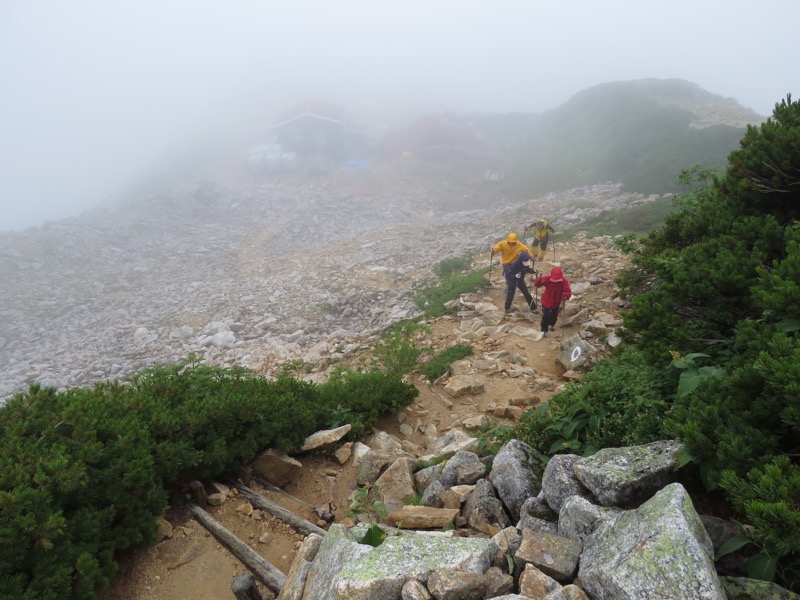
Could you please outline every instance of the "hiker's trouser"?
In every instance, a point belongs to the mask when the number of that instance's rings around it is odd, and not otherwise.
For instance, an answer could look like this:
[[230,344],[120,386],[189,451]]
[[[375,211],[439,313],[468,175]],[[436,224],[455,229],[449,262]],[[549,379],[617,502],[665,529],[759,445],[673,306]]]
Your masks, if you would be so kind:
[[553,308],[542,307],[541,331],[547,333],[550,328],[554,328],[558,317],[560,306],[557,306]]
[[517,288],[519,288],[530,310],[536,308],[536,304],[528,289],[524,279],[524,274],[517,279],[512,272],[505,272],[506,287],[505,310],[509,311],[511,307],[515,293]]
[[549,233],[541,238],[535,238],[532,243],[532,249],[538,247],[539,249],[537,260],[542,260],[545,258],[547,246],[549,242]]

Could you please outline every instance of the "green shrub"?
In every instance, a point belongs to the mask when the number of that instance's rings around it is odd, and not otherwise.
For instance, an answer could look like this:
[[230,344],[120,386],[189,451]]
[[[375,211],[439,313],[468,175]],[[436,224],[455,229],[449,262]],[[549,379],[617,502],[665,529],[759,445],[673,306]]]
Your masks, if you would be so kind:
[[430,381],[434,381],[446,373],[450,372],[450,365],[454,362],[472,354],[472,347],[462,344],[456,344],[447,348],[434,357],[431,361],[420,365],[420,372],[427,377]]
[[44,599],[88,599],[107,586],[116,568],[115,555],[128,547],[155,541],[155,518],[166,508],[167,492],[192,479],[217,477],[233,471],[269,446],[288,452],[337,414],[354,423],[354,435],[362,435],[384,414],[397,412],[415,400],[419,390],[403,382],[400,375],[376,370],[342,374],[320,386],[282,375],[274,382],[257,377],[245,369],[204,366],[191,359],[176,366],[157,366],[143,371],[124,383],[106,383],[62,393],[32,385],[27,393],[15,395],[0,411],[0,587],[3,598]]
[[0,540],[0,581],[5,597],[38,599],[91,598],[108,584],[116,568],[114,553],[135,544],[154,541],[155,517],[166,507],[166,495],[160,486],[151,452],[151,439],[145,423],[141,423],[124,389],[119,386],[99,386],[91,390],[74,390],[63,394],[33,386],[28,393],[15,396],[0,411]]
[[416,332],[430,332],[429,328],[413,321],[392,324],[376,344],[373,353],[376,363],[386,373],[397,376],[401,376],[411,371],[417,366],[421,352],[414,342],[413,337]]
[[372,371],[370,372],[343,372],[318,387],[318,405],[321,416],[326,415],[340,407],[346,406],[348,410],[347,416],[352,428],[348,435],[348,439],[361,439],[377,421],[380,416],[386,414],[394,414],[413,403],[419,392],[414,386],[404,383],[399,376],[386,374],[381,372]]
[[749,529],[753,542],[761,549],[749,566],[753,569],[760,568],[765,570],[759,573],[752,573],[751,576],[761,579],[772,580],[780,560],[784,559],[784,568],[792,573],[784,573],[782,579],[796,582],[800,581],[800,562],[797,558],[800,554],[800,479],[800,467],[785,456],[773,457],[761,466],[750,471],[743,478],[731,471],[724,472],[721,485],[727,492],[733,504],[754,525]]
[[522,420],[514,429],[513,436],[526,442],[545,457],[564,451],[588,456],[600,448],[639,444],[657,440],[663,435],[661,425],[669,404],[663,398],[664,389],[670,385],[669,373],[664,369],[658,369],[646,363],[644,355],[632,349],[628,349],[612,357],[598,363],[577,383],[569,383],[564,390],[552,396],[550,401],[524,414]]
[[800,553],[795,545],[779,542],[800,537],[797,497],[798,450],[800,446],[800,200],[800,105],[789,98],[777,105],[772,117],[759,127],[749,127],[737,150],[731,153],[724,176],[705,176],[706,184],[679,198],[679,211],[667,218],[663,227],[640,239],[632,256],[634,267],[618,280],[624,294],[632,299],[632,308],[625,316],[624,338],[653,365],[661,365],[667,355],[674,356],[672,385],[663,389],[662,399],[672,405],[665,418],[664,432],[681,438],[708,489],[721,489],[734,506],[760,551],[754,558],[753,571],[768,579],[774,574],[782,584],[798,589],[797,569]]

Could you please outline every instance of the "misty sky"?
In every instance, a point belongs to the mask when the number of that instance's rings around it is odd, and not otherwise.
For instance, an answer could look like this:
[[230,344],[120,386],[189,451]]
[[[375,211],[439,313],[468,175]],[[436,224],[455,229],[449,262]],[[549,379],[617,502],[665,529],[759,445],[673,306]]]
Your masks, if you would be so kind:
[[66,217],[119,194],[155,170],[170,169],[170,164],[216,144],[230,148],[264,142],[276,115],[286,107],[314,97],[339,104],[364,124],[434,111],[539,112],[559,105],[581,90],[599,83],[651,77],[685,79],[766,115],[788,93],[800,98],[800,72],[795,59],[800,0],[427,0],[382,1],[307,0],[0,0],[0,231],[19,229]]

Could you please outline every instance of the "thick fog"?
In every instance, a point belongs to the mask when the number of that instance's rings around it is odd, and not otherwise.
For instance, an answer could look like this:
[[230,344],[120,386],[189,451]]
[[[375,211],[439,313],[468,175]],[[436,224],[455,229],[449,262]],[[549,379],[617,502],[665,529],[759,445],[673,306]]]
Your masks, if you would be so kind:
[[282,109],[311,98],[336,103],[362,124],[395,121],[433,111],[539,112],[558,106],[580,90],[604,82],[652,77],[686,79],[765,115],[788,93],[800,95],[800,71],[795,64],[796,27],[800,19],[798,0],[606,0],[543,1],[411,0],[400,2],[305,0],[290,2],[271,0],[0,0],[0,231],[15,230],[74,215],[98,202],[112,199],[204,153],[230,151],[269,141],[271,125]]

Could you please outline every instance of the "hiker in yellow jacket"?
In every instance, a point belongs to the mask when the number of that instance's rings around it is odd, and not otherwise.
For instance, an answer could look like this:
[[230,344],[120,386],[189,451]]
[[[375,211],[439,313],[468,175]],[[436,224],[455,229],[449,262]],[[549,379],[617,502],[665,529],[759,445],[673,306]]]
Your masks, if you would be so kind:
[[512,232],[508,234],[506,239],[494,245],[492,249],[492,254],[501,253],[501,262],[503,266],[503,274],[505,274],[511,264],[518,256],[520,252],[524,251],[529,252],[528,247],[519,241],[517,234]]
[[531,246],[534,248],[538,247],[539,249],[537,260],[541,261],[545,258],[547,246],[550,239],[550,233],[555,234],[555,231],[550,224],[544,219],[540,219],[525,227],[525,232],[534,230],[534,239]]

